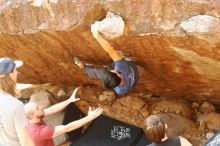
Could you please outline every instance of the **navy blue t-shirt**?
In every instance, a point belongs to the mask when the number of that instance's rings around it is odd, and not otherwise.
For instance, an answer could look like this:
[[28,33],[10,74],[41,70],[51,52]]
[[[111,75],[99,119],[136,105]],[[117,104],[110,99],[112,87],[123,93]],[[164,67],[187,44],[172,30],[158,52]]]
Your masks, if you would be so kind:
[[114,61],[115,65],[114,71],[115,69],[124,79],[125,80],[124,85],[120,85],[114,88],[115,92],[119,95],[123,95],[129,92],[129,90],[131,90],[138,82],[138,71],[137,66],[133,63],[129,61],[126,61],[125,59],[121,59],[117,61]]

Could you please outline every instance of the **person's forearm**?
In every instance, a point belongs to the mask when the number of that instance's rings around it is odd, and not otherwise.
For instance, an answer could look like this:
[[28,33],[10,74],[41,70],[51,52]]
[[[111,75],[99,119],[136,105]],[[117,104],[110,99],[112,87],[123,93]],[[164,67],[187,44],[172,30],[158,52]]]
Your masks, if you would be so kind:
[[110,56],[114,61],[120,60],[122,58],[121,54],[119,54],[111,44],[100,35],[96,38],[96,39],[102,47]]
[[64,100],[66,101],[61,102],[50,107],[44,110],[45,112],[46,117],[48,115],[49,115],[53,114],[62,110],[68,105],[70,104],[70,101],[68,100]]
[[66,125],[67,131],[68,132],[72,131],[73,130],[77,129],[81,127],[94,119],[95,117],[94,118],[87,116],[81,119],[70,123]]
[[92,118],[88,116],[85,117],[79,120],[75,121],[72,122],[66,125],[60,125],[55,127],[55,131],[53,137],[54,138],[58,136],[71,131],[77,129],[81,127],[87,123],[95,118],[95,117]]
[[110,43],[106,40],[100,35],[99,35],[97,39],[96,37],[96,39],[103,48],[107,53],[111,53],[114,49],[115,50]]

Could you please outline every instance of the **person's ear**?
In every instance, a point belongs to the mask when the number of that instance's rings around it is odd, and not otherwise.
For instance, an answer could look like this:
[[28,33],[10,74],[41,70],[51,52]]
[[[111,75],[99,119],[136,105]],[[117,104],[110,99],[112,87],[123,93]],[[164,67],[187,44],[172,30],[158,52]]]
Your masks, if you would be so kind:
[[165,129],[167,130],[168,129],[168,125],[166,123],[165,125]]

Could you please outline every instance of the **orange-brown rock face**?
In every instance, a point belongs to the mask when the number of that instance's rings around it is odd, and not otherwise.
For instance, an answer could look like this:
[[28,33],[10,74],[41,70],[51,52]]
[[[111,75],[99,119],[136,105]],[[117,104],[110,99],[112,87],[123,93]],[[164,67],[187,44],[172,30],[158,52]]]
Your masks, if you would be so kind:
[[126,26],[125,32],[122,37],[111,40],[112,44],[126,56],[132,59],[140,68],[140,82],[134,91],[142,91],[149,90],[160,96],[166,96],[200,101],[204,99],[213,103],[220,104],[220,18],[220,4],[218,0],[162,0],[150,0],[146,1],[140,0],[135,1],[131,0],[122,1],[114,0],[109,1],[105,0],[80,0],[76,1],[68,0],[36,0],[22,1],[16,0],[12,1],[2,0],[0,4],[0,56],[6,56],[22,60],[26,63],[20,70],[22,73],[19,81],[29,83],[40,83],[53,82],[69,84],[79,84],[94,83],[88,78],[73,63],[73,56],[79,56],[85,61],[91,63],[104,64],[111,65],[111,58],[107,55],[93,38],[90,31],[90,26],[94,21],[103,19],[108,11],[118,14],[124,19]]

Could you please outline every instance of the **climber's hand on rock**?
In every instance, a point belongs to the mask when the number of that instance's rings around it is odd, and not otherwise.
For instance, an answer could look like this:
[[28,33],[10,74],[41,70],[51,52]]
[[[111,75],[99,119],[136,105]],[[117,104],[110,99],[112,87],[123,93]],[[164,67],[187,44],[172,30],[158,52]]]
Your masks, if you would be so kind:
[[99,36],[99,21],[96,22],[91,25],[91,31],[93,35],[93,36],[96,40]]

